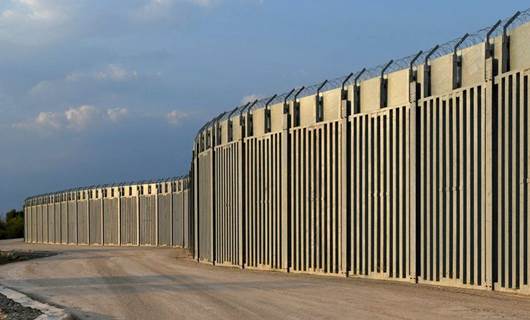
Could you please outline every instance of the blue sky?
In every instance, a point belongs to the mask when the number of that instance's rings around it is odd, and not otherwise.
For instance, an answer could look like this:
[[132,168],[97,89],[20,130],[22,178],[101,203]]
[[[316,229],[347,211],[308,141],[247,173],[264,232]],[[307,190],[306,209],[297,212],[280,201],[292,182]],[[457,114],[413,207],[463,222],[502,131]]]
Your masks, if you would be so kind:
[[510,0],[500,1],[334,1],[203,0],[0,0],[0,212],[19,207],[26,196],[78,186],[180,175],[187,172],[191,154],[191,143],[197,129],[208,119],[222,111],[231,109],[250,97],[263,97],[304,84],[309,84],[404,56],[488,25],[519,10],[526,9],[521,1]]

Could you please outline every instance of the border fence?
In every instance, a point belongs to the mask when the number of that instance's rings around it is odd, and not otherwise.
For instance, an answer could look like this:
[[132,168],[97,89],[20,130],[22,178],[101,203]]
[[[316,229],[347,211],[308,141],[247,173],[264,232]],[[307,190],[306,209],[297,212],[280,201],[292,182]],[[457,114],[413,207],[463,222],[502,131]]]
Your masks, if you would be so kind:
[[[122,194],[119,186],[99,187],[29,198],[26,202],[26,241],[115,245],[166,245],[190,248],[195,259],[202,262],[243,268],[351,276],[525,293],[529,293],[530,224],[528,218],[530,199],[529,139],[530,13],[527,9],[474,33],[401,59],[335,79],[251,102],[215,117],[200,129],[195,139],[189,177],[170,181],[131,184],[136,193]],[[162,192],[159,186],[181,183],[183,188]],[[142,195],[139,186],[154,189]],[[79,192],[88,194],[88,200],[79,198]]]
[[189,240],[193,234],[193,218],[190,214],[190,196],[189,179],[185,177],[168,179],[95,186],[74,189],[32,197],[25,201],[25,241],[31,243],[120,246],[167,246],[193,249],[193,243]]

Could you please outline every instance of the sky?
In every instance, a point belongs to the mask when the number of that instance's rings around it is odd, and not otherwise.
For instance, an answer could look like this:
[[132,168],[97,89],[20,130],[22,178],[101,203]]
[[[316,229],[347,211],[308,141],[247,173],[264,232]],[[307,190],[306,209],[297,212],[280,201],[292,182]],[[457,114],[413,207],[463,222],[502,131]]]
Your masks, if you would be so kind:
[[343,75],[427,48],[489,25],[519,10],[526,9],[521,1],[510,0],[424,1],[389,1],[159,0],[0,0],[0,212],[21,207],[26,196],[80,186],[183,175],[188,172],[193,138],[203,123],[223,111],[231,109],[250,99],[285,92],[292,88]]

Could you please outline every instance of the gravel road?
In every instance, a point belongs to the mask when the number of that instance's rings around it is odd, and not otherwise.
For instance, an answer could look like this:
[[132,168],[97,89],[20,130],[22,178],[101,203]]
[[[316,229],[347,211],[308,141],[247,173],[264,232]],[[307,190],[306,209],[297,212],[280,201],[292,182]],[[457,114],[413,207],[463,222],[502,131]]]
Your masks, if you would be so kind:
[[60,253],[58,255],[0,266],[0,283],[40,300],[63,307],[81,319],[338,319],[450,319],[530,319],[530,298],[483,291],[433,287],[383,281],[252,271],[198,264],[191,260],[185,251],[177,249],[89,247],[48,245],[27,245],[20,240],[0,241],[0,250],[48,250]]

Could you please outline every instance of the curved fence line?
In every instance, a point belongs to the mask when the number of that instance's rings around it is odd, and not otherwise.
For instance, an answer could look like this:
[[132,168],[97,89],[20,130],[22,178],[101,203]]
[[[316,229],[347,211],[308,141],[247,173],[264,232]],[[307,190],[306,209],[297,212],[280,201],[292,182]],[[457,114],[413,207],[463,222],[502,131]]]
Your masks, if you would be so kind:
[[[191,168],[186,190],[188,202],[181,215],[188,232],[184,237],[196,260],[203,262],[245,268],[361,277],[524,293],[530,293],[530,224],[528,216],[530,205],[530,125],[529,92],[530,62],[530,24],[526,23],[529,14],[526,10],[478,32],[382,66],[261,100],[257,100],[216,116],[201,128],[195,139]],[[156,182],[151,184],[151,199],[139,189],[133,197],[137,214],[133,244],[160,245],[161,229],[168,221],[163,196]],[[104,196],[87,209],[103,222],[93,229],[95,239],[120,239],[109,243],[123,244],[120,231],[107,235],[105,225],[116,222],[115,214],[125,211],[113,209]],[[42,203],[26,202],[25,211],[31,222],[25,226],[30,236],[25,240],[40,242],[38,229],[51,223],[38,220],[45,216]],[[48,220],[51,208],[46,204]]]
[[176,246],[192,249],[193,222],[189,214],[189,180],[186,176],[163,179],[102,185],[70,189],[59,192],[31,197],[25,200],[25,240],[31,243],[105,245]]

